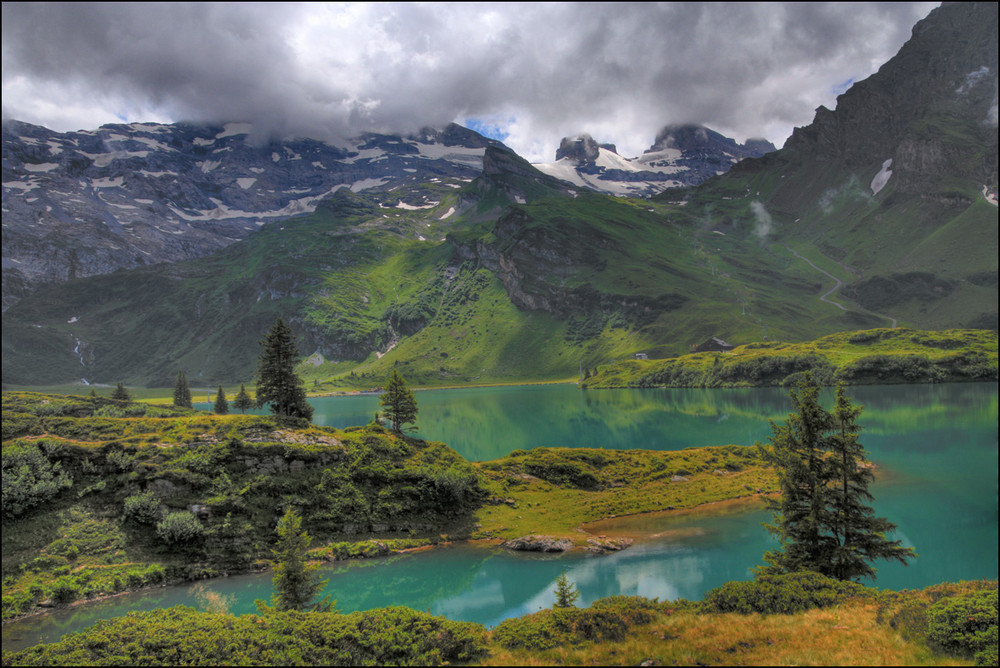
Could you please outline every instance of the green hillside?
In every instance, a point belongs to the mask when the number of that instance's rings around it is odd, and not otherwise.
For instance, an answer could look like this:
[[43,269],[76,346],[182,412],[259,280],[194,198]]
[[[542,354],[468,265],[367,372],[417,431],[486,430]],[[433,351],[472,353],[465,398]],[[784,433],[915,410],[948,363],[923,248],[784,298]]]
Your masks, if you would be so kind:
[[[806,264],[791,261],[788,249],[755,236],[750,222],[728,200],[698,208],[573,191],[498,151],[500,165],[460,190],[441,188],[438,207],[417,211],[397,208],[399,192],[356,194],[341,190],[309,216],[265,225],[256,235],[217,254],[196,261],[138,269],[49,287],[12,307],[3,317],[4,383],[23,385],[69,382],[78,379],[168,387],[180,368],[196,383],[241,382],[252,378],[259,339],[277,316],[290,321],[313,364],[303,374],[319,388],[369,386],[392,366],[402,367],[411,381],[423,385],[567,379],[590,367],[643,350],[658,355],[677,354],[713,334],[737,341],[777,338],[800,341],[833,331],[882,325],[886,319],[819,301],[824,277]],[[713,221],[729,221],[723,233]]]

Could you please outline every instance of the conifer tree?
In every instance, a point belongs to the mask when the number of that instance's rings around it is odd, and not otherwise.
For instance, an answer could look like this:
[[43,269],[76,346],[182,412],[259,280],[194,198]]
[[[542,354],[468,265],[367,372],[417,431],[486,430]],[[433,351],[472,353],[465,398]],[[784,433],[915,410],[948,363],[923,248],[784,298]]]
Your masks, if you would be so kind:
[[772,452],[765,451],[767,458],[777,467],[781,498],[771,503],[775,522],[764,526],[781,541],[781,548],[763,556],[772,565],[758,570],[763,573],[776,572],[814,571],[840,580],[874,578],[875,570],[869,563],[878,559],[889,559],[904,563],[916,556],[912,548],[903,548],[900,541],[887,540],[886,534],[896,529],[886,518],[875,517],[873,509],[866,504],[874,500],[867,487],[874,478],[863,447],[858,441],[860,408],[852,405],[842,386],[838,388],[833,414],[824,410],[818,400],[819,388],[808,373],[798,387],[789,393],[794,409],[783,426],[772,424]]
[[193,407],[191,394],[188,382],[186,376],[183,371],[179,371],[177,377],[173,393],[173,405],[178,407],[189,408]]
[[418,410],[416,400],[412,391],[408,389],[403,379],[394,368],[388,384],[380,400],[384,415],[389,420],[392,431],[400,432],[404,424],[411,424],[415,422]]
[[272,605],[279,611],[297,610],[330,611],[333,606],[328,596],[317,602],[313,602],[314,597],[325,587],[328,581],[319,578],[315,572],[318,566],[308,566],[305,560],[312,538],[301,526],[301,517],[295,510],[288,509],[277,525],[278,541],[273,553],[275,564],[272,582],[275,592],[272,598]]
[[300,417],[311,421],[314,409],[307,401],[302,382],[294,370],[298,357],[298,352],[292,338],[291,328],[279,317],[260,344],[262,348],[258,365],[256,394],[258,405],[269,405],[272,412],[278,415]]
[[554,608],[566,608],[573,607],[580,594],[579,593],[563,572],[556,581],[556,600]]
[[245,414],[245,410],[249,409],[254,407],[254,402],[245,390],[245,386],[241,383],[240,391],[233,400],[232,407],[241,411],[241,414]]
[[131,401],[132,399],[131,395],[125,387],[123,382],[118,382],[116,389],[112,393],[111,398],[115,400],[126,401]]
[[874,500],[868,488],[874,477],[872,467],[868,465],[866,451],[857,438],[861,430],[856,421],[862,409],[851,404],[843,387],[838,386],[833,414],[834,433],[830,438],[828,505],[830,526],[829,530],[835,541],[827,575],[842,580],[865,578],[875,579],[875,570],[869,563],[877,559],[894,560],[906,565],[907,561],[916,556],[913,548],[902,547],[900,540],[888,540],[885,535],[895,530],[895,525],[884,518],[876,517],[872,508],[867,504]]
[[213,408],[214,413],[221,415],[227,415],[229,412],[229,403],[226,398],[224,391],[220,384]]

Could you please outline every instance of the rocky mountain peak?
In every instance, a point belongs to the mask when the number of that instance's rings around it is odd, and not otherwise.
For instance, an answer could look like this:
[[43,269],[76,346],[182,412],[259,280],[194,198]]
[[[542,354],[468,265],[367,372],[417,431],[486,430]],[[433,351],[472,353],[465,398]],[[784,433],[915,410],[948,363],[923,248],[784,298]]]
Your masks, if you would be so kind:
[[597,143],[589,134],[581,134],[574,137],[567,137],[562,139],[559,147],[556,152],[556,161],[560,160],[564,158],[586,162],[593,162],[598,159],[600,146]]
[[996,2],[944,3],[915,25],[911,37],[897,54],[870,77],[855,84],[838,98],[835,111],[820,106],[811,125],[795,129],[785,146],[793,152],[841,161],[848,169],[863,168],[890,158],[896,184],[909,192],[918,192],[941,173],[964,175],[986,184],[997,181],[997,111],[998,11]]

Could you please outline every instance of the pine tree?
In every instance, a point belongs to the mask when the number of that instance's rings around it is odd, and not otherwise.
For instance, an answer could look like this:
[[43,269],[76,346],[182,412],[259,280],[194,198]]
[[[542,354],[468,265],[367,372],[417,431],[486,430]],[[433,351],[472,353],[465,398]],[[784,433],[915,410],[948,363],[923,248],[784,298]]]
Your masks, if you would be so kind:
[[408,389],[403,378],[397,372],[393,370],[388,384],[380,400],[384,415],[389,421],[393,431],[400,432],[404,424],[411,424],[415,422],[418,410],[415,397],[412,391]]
[[573,607],[580,594],[575,587],[568,579],[563,572],[556,580],[556,600],[554,608],[566,608]]
[[189,408],[193,407],[191,394],[188,382],[183,371],[179,371],[177,377],[173,393],[173,405],[178,407]]
[[773,523],[764,526],[781,541],[781,548],[763,555],[771,565],[758,572],[790,572],[807,570],[843,580],[874,577],[876,571],[869,563],[877,559],[892,559],[904,564],[916,555],[912,549],[901,547],[900,541],[890,541],[884,536],[896,526],[884,518],[875,517],[873,509],[866,504],[874,499],[867,488],[874,477],[867,463],[864,448],[858,441],[860,408],[852,406],[843,388],[838,386],[834,413],[824,410],[818,400],[819,388],[808,373],[798,389],[790,392],[794,410],[782,427],[772,423],[772,450],[766,456],[777,467],[781,497],[770,505],[775,514]]
[[241,411],[241,414],[245,414],[245,410],[249,409],[254,407],[254,402],[245,390],[245,386],[241,383],[240,391],[233,400],[232,407]]
[[271,328],[260,344],[262,348],[258,364],[256,393],[258,405],[269,404],[272,412],[278,415],[301,417],[311,421],[314,409],[307,401],[302,382],[293,369],[299,356],[294,344],[290,327],[280,317]]
[[116,388],[112,393],[111,398],[115,400],[126,401],[131,401],[132,399],[131,395],[125,387],[123,382],[119,382]]
[[780,426],[771,421],[773,450],[768,454],[770,462],[776,466],[781,494],[780,500],[769,502],[770,509],[775,512],[775,524],[764,524],[766,528],[780,540],[782,549],[765,553],[765,559],[780,571],[816,570],[816,565],[824,562],[824,552],[832,548],[831,541],[824,539],[821,532],[825,511],[825,464],[823,459],[824,433],[832,427],[832,421],[828,413],[822,409],[818,400],[819,388],[810,377],[797,388],[790,391],[794,412],[788,416],[785,424]]
[[221,415],[227,415],[229,412],[229,403],[226,398],[224,391],[220,384],[213,408],[214,413]]
[[314,598],[327,584],[329,580],[322,580],[314,573],[318,567],[305,565],[305,557],[313,538],[301,528],[301,517],[295,510],[288,509],[277,525],[278,540],[276,548],[273,552],[275,564],[272,582],[275,592],[272,598],[272,605],[279,611],[299,610],[330,611],[333,607],[329,596],[317,602],[312,602]]
[[835,407],[832,415],[835,432],[830,439],[830,484],[828,489],[830,530],[835,540],[829,570],[824,573],[840,580],[864,578],[874,579],[876,570],[869,563],[877,559],[890,559],[906,565],[907,560],[916,556],[913,548],[903,548],[900,540],[887,540],[886,534],[895,530],[895,525],[884,518],[875,517],[873,509],[868,505],[874,498],[867,487],[875,479],[864,448],[858,440],[860,429],[856,421],[862,409],[851,404],[843,387],[838,386]]

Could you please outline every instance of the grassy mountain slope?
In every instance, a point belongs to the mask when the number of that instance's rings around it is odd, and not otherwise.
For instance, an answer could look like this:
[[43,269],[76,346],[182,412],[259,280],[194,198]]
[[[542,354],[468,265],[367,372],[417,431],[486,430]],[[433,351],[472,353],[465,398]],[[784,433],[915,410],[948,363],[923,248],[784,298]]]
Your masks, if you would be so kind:
[[4,380],[11,383],[60,382],[83,376],[92,381],[169,385],[180,367],[193,379],[210,383],[250,380],[260,337],[277,315],[290,320],[300,337],[302,354],[318,353],[304,375],[319,383],[364,387],[381,383],[391,366],[401,366],[411,380],[424,385],[569,378],[585,367],[646,349],[655,354],[677,354],[699,340],[721,333],[738,341],[777,336],[787,339],[810,338],[828,331],[880,325],[878,317],[838,309],[815,298],[822,287],[810,267],[789,267],[785,248],[761,243],[748,226],[730,222],[725,234],[714,228],[725,206],[706,211],[575,191],[541,174],[511,153],[489,149],[483,176],[460,189],[437,185],[437,206],[427,210],[399,209],[400,191],[364,194],[340,191],[309,216],[267,225],[249,239],[199,261],[151,267],[50,287],[10,309],[4,319]]

